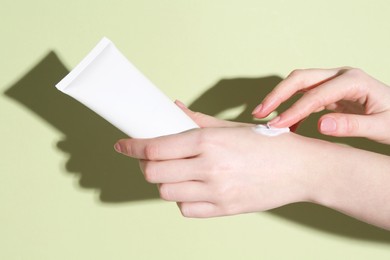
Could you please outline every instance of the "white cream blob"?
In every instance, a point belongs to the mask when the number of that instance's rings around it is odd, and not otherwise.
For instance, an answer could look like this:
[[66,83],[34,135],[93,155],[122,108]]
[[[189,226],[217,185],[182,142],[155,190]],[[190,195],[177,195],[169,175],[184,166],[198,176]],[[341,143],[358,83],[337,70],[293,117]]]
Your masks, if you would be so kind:
[[290,132],[290,130],[288,127],[284,128],[277,128],[267,125],[261,124],[259,124],[255,126],[254,125],[253,129],[256,133],[268,136],[277,136],[281,134]]

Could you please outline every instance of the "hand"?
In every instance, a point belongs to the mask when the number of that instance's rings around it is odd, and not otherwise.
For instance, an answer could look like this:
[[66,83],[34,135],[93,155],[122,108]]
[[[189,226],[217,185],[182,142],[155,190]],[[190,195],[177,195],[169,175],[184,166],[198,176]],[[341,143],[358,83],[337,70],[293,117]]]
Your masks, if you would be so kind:
[[310,178],[306,177],[303,169],[308,169],[312,163],[306,163],[311,157],[312,152],[308,145],[302,144],[302,137],[291,133],[275,137],[266,137],[256,133],[252,130],[251,125],[225,121],[191,111],[179,104],[185,112],[193,118],[202,127],[212,126],[212,128],[204,128],[192,130],[178,134],[150,139],[122,139],[116,145],[116,150],[128,156],[140,159],[141,168],[148,182],[158,184],[161,198],[177,202],[183,215],[189,217],[209,217],[266,210],[297,201],[303,201],[308,199],[305,186]]
[[290,127],[298,123],[312,113],[321,111],[325,109],[331,110],[337,112],[327,114],[321,117],[318,124],[320,132],[327,135],[338,136],[357,136],[369,138],[375,141],[390,144],[390,88],[377,80],[368,75],[359,69],[350,68],[327,69],[317,69],[295,70],[272,91],[266,97],[262,103],[253,112],[254,116],[258,118],[266,117],[282,103],[298,92],[303,92],[304,94],[296,103],[279,116],[270,121],[270,125],[277,127]]
[[210,217],[260,211],[270,209],[294,202],[308,201],[329,207],[364,221],[390,230],[390,204],[382,203],[389,198],[390,168],[390,157],[302,136],[291,133],[273,137],[266,137],[254,132],[251,125],[225,121],[190,111],[181,104],[176,103],[202,127],[206,127],[168,136],[150,139],[122,139],[115,146],[116,150],[126,155],[140,159],[141,168],[147,181],[158,184],[160,195],[165,200],[177,202],[183,215],[189,217]]

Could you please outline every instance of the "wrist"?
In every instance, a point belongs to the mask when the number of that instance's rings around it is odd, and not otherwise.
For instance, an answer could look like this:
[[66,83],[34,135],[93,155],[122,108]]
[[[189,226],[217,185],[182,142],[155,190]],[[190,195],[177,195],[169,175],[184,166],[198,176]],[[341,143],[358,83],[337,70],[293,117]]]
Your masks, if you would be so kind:
[[299,202],[311,202],[320,204],[323,192],[322,189],[328,172],[334,172],[339,171],[338,166],[342,152],[338,150],[344,147],[326,141],[310,138],[290,133],[290,134],[277,137],[282,145],[287,143],[289,147],[295,147],[295,152],[291,154],[291,150],[286,149],[287,153],[279,152],[283,161],[281,167],[286,174],[279,179],[280,193],[282,204],[289,204]]
[[324,169],[315,173],[309,195],[309,201],[323,206],[328,207],[366,222],[388,229],[390,229],[390,224],[389,220],[390,214],[390,205],[385,203],[390,196],[390,192],[388,186],[390,182],[390,178],[388,174],[390,169],[390,157],[354,148],[341,146],[335,144],[329,148],[332,153],[329,157],[330,161],[325,165]]
[[305,141],[307,145],[304,156],[303,156],[300,179],[300,184],[302,188],[302,192],[300,194],[299,201],[310,202],[326,206],[331,206],[335,192],[333,190],[338,189],[335,185],[339,180],[340,174],[349,172],[352,166],[347,158],[353,148],[317,139],[305,138]]

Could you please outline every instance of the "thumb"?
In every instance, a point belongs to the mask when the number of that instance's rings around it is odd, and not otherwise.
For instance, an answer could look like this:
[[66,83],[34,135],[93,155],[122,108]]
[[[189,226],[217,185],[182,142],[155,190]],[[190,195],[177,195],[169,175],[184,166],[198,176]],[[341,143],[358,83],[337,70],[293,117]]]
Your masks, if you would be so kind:
[[382,142],[386,142],[389,138],[387,131],[390,126],[383,125],[384,120],[380,118],[380,114],[376,115],[361,115],[351,114],[335,113],[331,113],[323,116],[319,119],[318,124],[319,131],[323,134],[332,136],[343,137],[363,137],[371,139],[377,141]]

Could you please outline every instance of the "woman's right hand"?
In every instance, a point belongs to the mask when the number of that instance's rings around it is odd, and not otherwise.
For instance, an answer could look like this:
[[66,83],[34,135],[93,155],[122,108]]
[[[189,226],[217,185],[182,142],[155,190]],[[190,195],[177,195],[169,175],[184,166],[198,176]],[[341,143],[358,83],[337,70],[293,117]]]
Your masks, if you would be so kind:
[[304,94],[299,100],[288,109],[277,117],[270,121],[269,124],[275,127],[291,127],[307,117],[312,113],[318,112],[326,109],[336,112],[325,114],[319,119],[318,126],[320,132],[327,135],[338,136],[356,136],[365,137],[383,143],[390,144],[390,87],[375,79],[359,69],[345,67],[333,69],[317,69],[295,70],[272,91],[266,97],[260,105],[255,108],[253,115],[258,118],[264,118],[277,108],[280,104],[287,100],[295,94],[302,91]]

